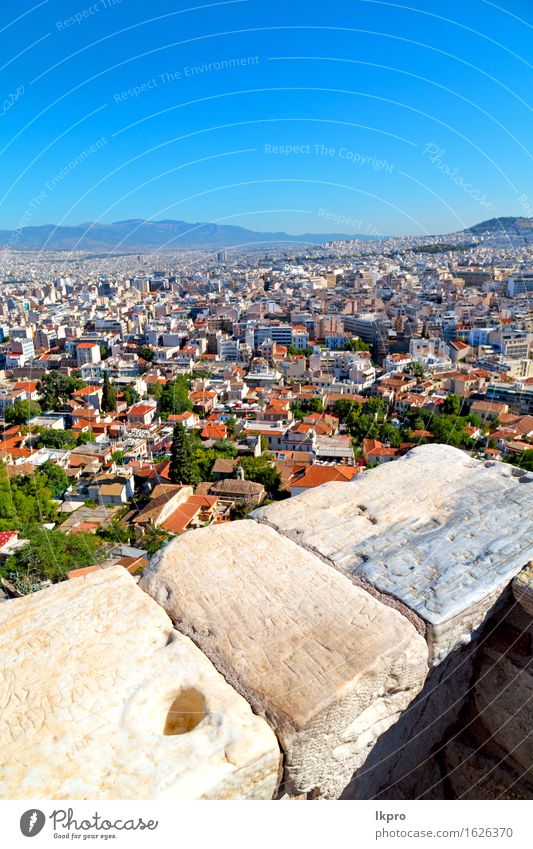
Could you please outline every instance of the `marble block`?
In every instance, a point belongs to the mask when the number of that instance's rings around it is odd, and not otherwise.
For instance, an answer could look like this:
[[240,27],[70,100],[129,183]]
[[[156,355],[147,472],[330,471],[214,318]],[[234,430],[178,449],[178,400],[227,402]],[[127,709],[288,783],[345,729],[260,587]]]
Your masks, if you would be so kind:
[[503,590],[533,555],[533,477],[504,463],[476,461],[463,451],[444,445],[429,445],[417,447],[402,458],[356,476],[350,483],[332,483],[254,511],[252,518],[268,524],[356,578],[401,601],[428,624],[427,635],[432,662],[439,662],[457,645],[466,644],[499,600]]
[[179,630],[190,636],[228,680],[275,729],[285,754],[285,790],[291,795],[306,793],[318,798],[338,797],[379,738],[399,717],[420,690],[428,671],[426,642],[405,617],[352,583],[346,576],[265,525],[243,521],[192,531],[172,541],[154,556],[139,585],[166,610]]
[[223,678],[191,640],[176,631],[166,613],[141,590],[123,567],[113,567],[72,580],[23,598],[6,602],[0,606],[0,704],[3,712],[0,739],[0,797],[6,799],[200,799],[239,798],[270,799],[277,790],[280,761],[279,745],[269,726]]

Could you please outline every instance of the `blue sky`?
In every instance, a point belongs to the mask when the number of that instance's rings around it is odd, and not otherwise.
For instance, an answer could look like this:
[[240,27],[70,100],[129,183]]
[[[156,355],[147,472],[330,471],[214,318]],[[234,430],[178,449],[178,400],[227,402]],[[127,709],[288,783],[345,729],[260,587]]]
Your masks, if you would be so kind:
[[129,218],[178,219],[236,224],[258,230],[285,230],[289,232],[446,233],[498,215],[533,214],[531,70],[532,18],[530,0],[407,0],[403,3],[335,0],[329,3],[306,0],[240,0],[216,3],[199,0],[94,0],[3,0],[0,11],[0,62],[3,98],[0,144],[0,228],[51,223],[109,222]]

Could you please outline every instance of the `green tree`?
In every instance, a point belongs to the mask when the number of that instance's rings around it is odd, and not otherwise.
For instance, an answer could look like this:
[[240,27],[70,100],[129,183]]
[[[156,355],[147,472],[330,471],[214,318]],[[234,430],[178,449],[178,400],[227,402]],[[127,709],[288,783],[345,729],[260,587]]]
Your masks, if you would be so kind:
[[305,409],[312,413],[322,413],[324,410],[324,406],[321,398],[317,397],[314,397],[305,402]]
[[56,519],[56,509],[52,499],[53,493],[52,489],[48,482],[47,469],[41,470],[32,475],[18,475],[10,481],[5,464],[0,463],[0,514],[1,528],[5,530],[22,528],[38,519],[43,522]]
[[156,400],[160,400],[163,394],[163,386],[159,382],[148,385],[148,394]]
[[477,414],[473,413],[469,413],[466,417],[466,419],[472,426],[477,427],[481,427],[482,422],[480,418]]
[[407,365],[404,370],[404,373],[411,375],[419,379],[423,379],[425,374],[422,364],[416,361],[417,362],[412,362]]
[[90,429],[85,431],[80,432],[77,441],[77,445],[82,445],[90,443],[96,443],[96,438],[92,430]]
[[213,466],[217,458],[234,459],[238,453],[236,446],[230,440],[217,440],[214,444],[212,448],[206,448],[199,440],[195,439],[193,443],[194,447],[195,468],[197,472],[199,480],[204,481],[211,480],[211,474]]
[[47,530],[37,525],[33,525],[26,529],[24,534],[29,543],[16,551],[9,559],[8,565],[9,575],[14,577],[18,587],[29,591],[38,582],[49,580],[55,583],[65,579],[68,571],[97,563],[100,544],[92,534],[79,533],[67,535],[56,529]]
[[230,440],[226,439],[219,439],[214,442],[213,447],[218,457],[235,458],[238,454],[238,449]]
[[361,338],[354,338],[345,342],[344,349],[355,352],[366,351],[370,351],[370,345],[362,340]]
[[379,439],[383,442],[388,442],[392,448],[396,448],[400,447],[401,443],[401,436],[399,430],[393,426],[387,423],[386,423],[381,427]]
[[313,349],[309,347],[304,348],[300,349],[292,344],[288,346],[287,352],[289,356],[304,356],[308,357],[312,355]]
[[125,457],[125,452],[122,450],[116,450],[111,456],[111,461],[116,464],[118,465],[122,465],[124,461]]
[[334,412],[337,417],[344,423],[351,416],[357,417],[361,412],[362,407],[359,402],[341,398],[336,401],[334,407]]
[[148,556],[151,557],[161,548],[165,545],[170,538],[170,534],[163,529],[152,525],[148,525],[140,542],[143,549],[147,551]]
[[361,406],[359,410],[355,410],[349,414],[345,421],[346,427],[349,433],[351,433],[358,428],[357,421],[360,415]]
[[290,404],[291,411],[293,412],[294,417],[300,419],[305,418],[306,415],[310,413],[322,413],[324,410],[324,406],[320,397],[313,397],[311,398],[301,398],[297,401]]
[[236,520],[245,518],[246,515],[250,512],[250,508],[247,503],[244,499],[239,499],[233,503],[232,510],[232,518]]
[[162,414],[166,417],[170,414],[179,414],[192,409],[192,404],[189,399],[189,387],[187,379],[182,374],[174,380],[166,384],[163,389],[160,401],[160,406]]
[[278,471],[272,463],[268,455],[263,455],[259,457],[254,457],[246,456],[241,458],[240,463],[247,480],[262,484],[268,493],[276,493],[279,489],[281,482],[281,477]]
[[46,484],[51,493],[53,498],[58,499],[63,496],[69,485],[69,479],[64,469],[53,462],[47,461],[40,468],[41,473],[44,474],[46,480]]
[[231,417],[227,419],[226,424],[227,429],[228,437],[232,439],[235,437],[236,430],[237,420],[235,416],[231,416]]
[[380,426],[375,420],[374,416],[363,412],[361,415],[355,418],[353,422],[351,420],[348,425],[349,432],[353,439],[359,444],[366,438],[370,438],[379,439],[380,435]]
[[37,520],[44,522],[56,519],[56,508],[52,499],[52,492],[48,486],[46,476],[40,472],[30,475],[26,475],[14,477],[11,482],[11,492],[16,511],[18,527],[23,528]]
[[[13,500],[10,482],[6,464],[2,461],[0,461],[0,520],[6,520],[8,523],[16,519],[16,509]],[[10,530],[9,526],[1,529]]]
[[306,414],[298,402],[291,402],[290,407],[292,413],[295,419],[302,420]]
[[507,461],[526,471],[533,472],[533,449],[526,449],[517,457]]
[[461,408],[461,399],[459,395],[453,393],[448,395],[444,402],[442,406],[443,413],[447,415],[459,416]]
[[104,361],[109,358],[109,353],[107,345],[104,343],[100,343],[99,347],[101,360]]
[[74,377],[68,376],[58,371],[47,371],[43,376],[38,385],[39,399],[42,409],[46,411],[55,409],[61,404],[63,404],[71,398],[75,391],[86,385],[83,381]]
[[381,398],[375,397],[370,397],[365,403],[364,407],[365,413],[372,415],[382,416],[386,413],[387,409],[387,402]]
[[149,346],[144,345],[139,348],[139,356],[143,359],[149,362],[153,361],[155,355],[155,351]]
[[72,450],[76,445],[76,436],[74,432],[69,430],[43,429],[38,432],[38,445],[45,447],[62,450]]
[[97,536],[100,538],[115,544],[122,543],[128,543],[130,536],[128,528],[115,518],[111,520],[108,526],[104,528],[102,527],[97,530]]
[[431,426],[431,430],[435,442],[447,444],[457,447],[463,445],[467,446],[472,442],[465,432],[465,427],[468,423],[467,420],[455,415],[450,415],[442,414],[434,418]]
[[127,385],[124,391],[124,398],[126,403],[129,407],[140,400],[140,396],[136,389],[132,386]]
[[37,402],[25,400],[24,401],[16,400],[14,404],[6,408],[4,416],[7,423],[21,424],[25,424],[28,420],[41,413],[41,407]]
[[111,383],[108,372],[104,371],[103,388],[101,406],[103,412],[113,412],[116,408],[116,393],[114,388]]
[[199,476],[195,455],[193,439],[186,431],[181,422],[177,422],[174,427],[171,449],[169,473],[170,480],[174,483],[185,484],[192,484],[198,482]]
[[203,481],[207,481],[211,480],[211,474],[214,463],[217,458],[217,456],[213,448],[206,448],[200,445],[197,445],[195,451],[195,465],[198,471],[199,480]]

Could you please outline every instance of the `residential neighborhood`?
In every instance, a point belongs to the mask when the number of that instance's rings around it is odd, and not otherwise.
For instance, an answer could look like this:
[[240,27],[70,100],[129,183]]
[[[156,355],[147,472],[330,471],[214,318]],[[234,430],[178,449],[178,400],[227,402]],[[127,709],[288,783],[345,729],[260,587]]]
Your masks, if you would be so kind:
[[[418,445],[434,442],[448,443],[488,462],[508,462],[533,470],[533,316],[526,289],[513,283],[528,267],[527,248],[487,232],[464,249],[464,234],[448,237],[447,249],[436,253],[418,237],[377,242],[334,242],[299,255],[282,248],[263,253],[192,252],[149,259],[131,255],[101,259],[50,253],[34,263],[31,253],[12,254],[4,264],[0,359],[0,414],[1,418],[0,491],[1,573],[5,593],[22,593],[56,580],[70,579],[118,561],[138,575],[152,554],[173,537],[206,525],[229,522],[270,501],[285,499],[330,482],[347,484],[366,470],[401,458]],[[51,563],[43,551],[29,566],[29,552],[44,528],[66,551],[63,566]]]

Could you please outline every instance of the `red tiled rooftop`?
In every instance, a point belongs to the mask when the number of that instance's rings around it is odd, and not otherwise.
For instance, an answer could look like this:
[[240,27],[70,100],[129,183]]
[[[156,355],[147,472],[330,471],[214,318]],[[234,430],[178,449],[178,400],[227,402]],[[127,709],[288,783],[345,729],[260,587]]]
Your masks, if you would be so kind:
[[101,570],[102,567],[99,565],[84,567],[72,570],[67,573],[67,578],[70,579],[81,577],[88,574]]
[[199,504],[191,502],[190,498],[186,503],[181,505],[162,523],[162,527],[170,533],[180,534],[184,533],[187,527],[195,516],[200,512],[201,507]]
[[306,467],[303,475],[293,478],[290,483],[290,488],[297,488],[304,487],[309,488],[319,486],[325,483],[334,481],[341,482],[349,482],[361,469],[351,466],[321,466],[316,464],[311,466]]

